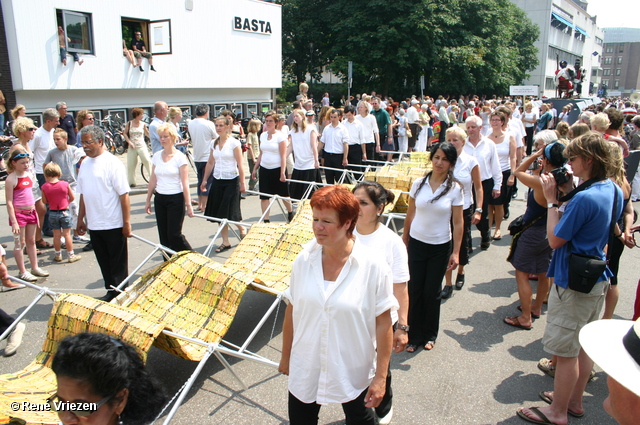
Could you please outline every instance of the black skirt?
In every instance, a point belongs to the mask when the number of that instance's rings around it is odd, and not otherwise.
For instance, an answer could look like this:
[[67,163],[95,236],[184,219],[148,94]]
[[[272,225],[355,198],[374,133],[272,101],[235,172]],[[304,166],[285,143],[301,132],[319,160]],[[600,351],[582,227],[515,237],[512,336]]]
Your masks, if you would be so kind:
[[[273,169],[267,169],[261,166],[259,167],[259,190],[260,192],[272,195],[279,195],[283,197],[289,197],[288,182],[280,182],[281,169],[280,167]],[[269,199],[269,197],[260,195],[260,199]]]
[[[294,168],[292,175],[292,180],[297,180],[302,181],[322,183],[322,179],[321,174],[319,169],[299,170]],[[290,189],[291,197],[295,199],[302,199],[309,186],[309,185],[302,183],[291,182]],[[310,197],[313,192],[312,190],[307,197]]]
[[502,177],[501,193],[498,198],[494,198],[490,197],[489,200],[489,205],[502,205],[506,203],[510,198],[512,194],[513,186],[507,185],[508,179],[511,174],[511,170],[507,170],[502,172]]
[[240,194],[239,177],[237,177],[229,180],[221,179],[213,179],[206,206],[205,211],[206,216],[235,221],[242,221],[240,206]]

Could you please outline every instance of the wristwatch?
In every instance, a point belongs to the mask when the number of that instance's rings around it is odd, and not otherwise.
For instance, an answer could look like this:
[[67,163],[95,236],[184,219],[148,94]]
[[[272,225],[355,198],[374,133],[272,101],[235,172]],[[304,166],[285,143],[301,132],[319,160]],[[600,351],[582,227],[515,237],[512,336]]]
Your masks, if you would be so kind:
[[476,212],[482,213],[483,211],[483,209],[481,208],[476,208],[475,211]]
[[394,325],[394,330],[404,330],[402,331],[408,332],[410,327],[409,326],[409,325],[400,324],[396,323],[395,327]]
[[547,206],[548,209],[555,207],[557,208],[560,206],[556,203],[548,203]]

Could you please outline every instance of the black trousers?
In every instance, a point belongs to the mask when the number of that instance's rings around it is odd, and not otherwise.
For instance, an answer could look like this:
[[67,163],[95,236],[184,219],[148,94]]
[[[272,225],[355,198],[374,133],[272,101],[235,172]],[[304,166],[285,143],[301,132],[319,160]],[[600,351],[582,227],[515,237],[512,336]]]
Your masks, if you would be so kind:
[[177,252],[192,249],[182,232],[182,228],[184,220],[185,212],[184,194],[182,193],[167,195],[156,193],[154,199],[154,205],[156,216],[157,227],[161,244]]
[[[349,145],[348,157],[348,161],[349,165],[347,168],[353,171],[363,171],[363,168],[358,166],[353,167],[352,165],[362,165],[362,145],[358,144]],[[360,175],[356,175],[357,178]]]
[[5,332],[8,328],[14,321],[14,319],[4,311],[5,310],[0,309],[0,335]]
[[[376,425],[377,422],[373,408],[366,408],[364,399],[368,389],[367,387],[356,399],[341,404],[346,417],[346,425]],[[318,415],[320,410],[321,405],[315,403],[304,403],[297,398],[289,392],[289,398],[288,409],[290,425],[308,425],[317,424],[319,419]]]
[[[324,166],[327,167],[339,169],[344,169],[344,166],[342,165],[343,157],[343,153],[337,154],[333,153],[329,153],[325,151],[324,154]],[[332,185],[341,178],[343,172],[333,170],[329,170],[325,169],[325,175],[326,183]]]
[[409,334],[409,344],[422,345],[429,341],[435,341],[438,336],[441,301],[438,297],[442,289],[442,285],[451,251],[452,241],[436,245],[425,243],[410,237],[408,247],[408,254],[410,278],[408,283],[409,301],[409,309],[408,316],[410,329]]
[[446,131],[449,127],[449,126],[446,122],[440,121],[441,131],[440,129],[439,138],[439,142],[444,142],[446,138]]
[[377,159],[376,156],[375,148],[376,144],[374,143],[368,143],[364,145],[364,149],[366,150],[367,162],[372,161]]
[[128,258],[127,239],[122,233],[122,228],[117,228],[106,230],[90,230],[90,237],[94,250],[95,255],[102,273],[105,287],[108,291],[112,290],[111,286],[118,286],[128,275]]
[[534,134],[535,126],[531,126],[533,127],[525,127],[526,137],[526,154],[531,156],[533,144],[533,138]]
[[473,205],[463,211],[463,232],[462,241],[459,254],[459,264],[463,266],[469,264],[469,250],[472,245],[471,230],[471,223],[475,210]]
[[[483,203],[481,207],[483,210],[480,222],[476,224],[476,228],[480,231],[483,244],[484,243],[490,243],[490,230],[488,220],[488,209],[489,201],[492,197],[492,193],[494,184],[493,178],[482,181],[483,191]],[[477,199],[474,188],[474,199]],[[476,208],[478,207],[476,204]]]

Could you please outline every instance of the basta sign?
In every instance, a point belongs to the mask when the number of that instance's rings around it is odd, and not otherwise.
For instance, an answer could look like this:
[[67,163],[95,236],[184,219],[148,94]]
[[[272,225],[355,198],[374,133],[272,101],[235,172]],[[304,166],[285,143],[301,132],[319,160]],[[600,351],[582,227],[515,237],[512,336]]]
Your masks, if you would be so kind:
[[234,19],[233,30],[261,34],[268,35],[272,34],[271,22],[267,21],[255,19],[243,18],[236,16]]

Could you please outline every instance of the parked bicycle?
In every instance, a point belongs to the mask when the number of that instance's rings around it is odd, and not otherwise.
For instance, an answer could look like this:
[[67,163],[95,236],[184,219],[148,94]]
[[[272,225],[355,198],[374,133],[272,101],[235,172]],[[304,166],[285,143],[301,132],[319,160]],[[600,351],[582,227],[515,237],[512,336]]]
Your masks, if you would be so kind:
[[[188,162],[192,169],[193,173],[197,176],[197,172],[191,151],[191,147],[189,144],[187,147],[186,155]],[[143,165],[144,164],[141,164],[140,169],[140,173],[144,181],[148,183],[149,181],[150,176],[146,174],[146,170]]]
[[108,115],[97,123],[102,128],[105,133],[105,146],[108,151],[112,153],[122,154],[127,151],[128,145],[123,135],[124,121],[117,115],[114,117]]

